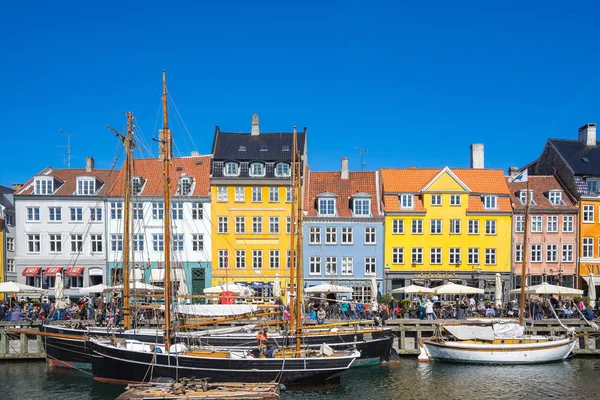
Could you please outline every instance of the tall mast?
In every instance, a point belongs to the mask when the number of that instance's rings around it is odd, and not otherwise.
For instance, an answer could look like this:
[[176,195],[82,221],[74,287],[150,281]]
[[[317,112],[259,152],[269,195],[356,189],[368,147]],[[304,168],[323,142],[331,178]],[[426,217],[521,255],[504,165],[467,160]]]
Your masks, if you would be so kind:
[[[297,224],[298,228],[297,233],[297,253],[296,276],[296,318],[296,326],[297,330],[296,341],[296,354],[300,355],[301,338],[300,336],[302,329],[301,312],[303,280],[302,255],[302,245],[303,231],[302,222],[303,218],[302,211],[302,198],[301,185],[302,181],[301,164],[301,159],[299,155],[296,155],[297,161],[297,172],[296,176],[297,183],[294,189],[298,196],[297,207]],[[296,134],[294,134],[294,140],[295,154],[297,153],[296,142]]]
[[131,329],[130,296],[130,245],[131,233],[130,226],[131,222],[130,217],[131,197],[131,182],[133,167],[133,151],[136,146],[133,137],[133,131],[134,127],[133,123],[134,119],[132,112],[126,112],[127,120],[127,136],[123,135],[110,126],[107,127],[115,132],[122,142],[125,148],[126,155],[125,168],[125,184],[124,207],[124,222],[123,245],[123,303],[124,329]]
[[296,127],[294,127],[293,134],[292,156],[291,173],[291,214],[290,259],[290,297],[289,301],[290,313],[290,332],[294,333],[296,320],[295,315],[295,296],[297,295],[297,291],[294,286],[295,282],[295,262],[296,258],[295,255],[296,233],[296,218],[295,214],[296,210],[295,203],[296,205],[296,175],[295,171],[296,155]]
[[522,267],[521,276],[521,291],[519,319],[519,324],[524,326],[525,293],[526,279],[527,261],[528,257],[527,246],[528,229],[529,207],[530,200],[529,183],[529,179],[527,179],[526,190],[525,215],[524,228],[523,251]]
[[170,254],[171,250],[170,239],[171,231],[170,222],[171,218],[170,211],[170,173],[169,169],[171,141],[168,125],[167,98],[166,71],[163,70],[162,79],[162,83],[163,91],[162,95],[163,111],[163,135],[162,139],[163,159],[164,200],[164,239],[165,243],[164,252],[164,295],[165,311],[164,315],[165,321],[165,351],[169,351],[171,328],[171,314],[170,310],[171,288],[171,281]]

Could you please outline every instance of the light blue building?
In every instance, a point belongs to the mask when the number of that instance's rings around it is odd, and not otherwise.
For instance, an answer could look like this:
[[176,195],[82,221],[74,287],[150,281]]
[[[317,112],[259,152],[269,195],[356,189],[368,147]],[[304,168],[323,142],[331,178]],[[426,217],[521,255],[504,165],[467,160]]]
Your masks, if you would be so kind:
[[384,270],[384,217],[381,207],[379,192],[379,177],[377,171],[361,172],[348,172],[348,159],[342,158],[342,172],[309,172],[305,186],[308,193],[305,208],[307,212],[303,226],[303,259],[305,288],[324,283],[353,287],[353,298],[363,302],[371,300],[371,288],[374,277],[379,292],[383,292]]

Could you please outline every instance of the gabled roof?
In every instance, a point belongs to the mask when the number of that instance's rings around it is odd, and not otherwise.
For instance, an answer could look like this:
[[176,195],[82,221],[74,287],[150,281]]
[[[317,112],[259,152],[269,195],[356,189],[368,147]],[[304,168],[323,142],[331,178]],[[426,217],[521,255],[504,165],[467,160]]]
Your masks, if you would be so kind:
[[[536,210],[574,211],[578,211],[578,208],[554,176],[542,176],[544,175],[535,176],[529,175],[529,190],[533,192],[533,200],[536,205],[529,205],[532,212]],[[526,190],[527,186],[527,182],[513,182],[508,184],[510,191],[511,199],[514,209],[520,211],[524,211],[525,207],[518,198],[520,190]],[[562,198],[565,203],[563,206],[555,206],[549,202],[548,193],[553,190],[558,190],[563,191]],[[507,176],[507,183],[509,178]]]
[[[552,145],[573,171],[574,175],[600,176],[600,142],[596,142],[596,146],[590,147],[578,140],[556,139],[549,139],[548,143]],[[585,157],[588,161],[584,161]]]
[[[267,133],[262,132],[258,135],[253,136],[249,133],[243,133],[221,132],[217,125],[215,133],[212,150],[213,150],[213,160],[218,161],[236,160],[241,161],[292,161],[293,143],[293,132]],[[303,131],[297,133],[297,148],[300,155],[305,153],[306,127]],[[240,152],[240,148],[246,149]]]
[[[76,191],[77,183],[77,177],[87,176],[96,178],[102,182],[102,185],[96,196],[102,196],[106,195],[119,172],[116,170],[108,170],[94,169],[89,172],[84,169],[54,169],[49,166],[35,176],[44,176],[53,177],[61,183],[57,188],[55,184],[53,196],[73,196]],[[34,181],[35,177],[33,177],[19,190],[14,195],[31,195],[34,191]]]
[[308,177],[307,182],[308,182],[305,208],[309,217],[314,217],[318,216],[318,206],[316,200],[317,196],[325,194],[332,194],[337,196],[336,203],[337,213],[337,217],[353,217],[351,206],[352,196],[359,194],[362,195],[366,194],[371,196],[371,213],[373,217],[379,217],[383,216],[378,209],[378,204],[377,171],[353,172],[349,172],[349,179],[341,179],[341,172],[317,172],[311,171],[307,173]]
[[[381,169],[381,176],[385,193],[418,193],[444,169],[431,169],[409,168],[407,169]],[[448,169],[470,189],[472,193],[488,194],[509,195],[509,190],[502,169]]]
[[464,190],[467,192],[471,192],[471,189],[454,174],[450,168],[446,166],[446,167],[439,172],[427,185],[420,190],[421,192],[426,191],[439,179],[442,175],[447,174]]
[[[210,162],[211,156],[193,156],[176,158],[172,158],[170,162],[171,195],[176,195],[179,183],[179,178],[184,175],[191,177],[193,180],[192,191],[188,196],[194,196],[207,197],[210,193]],[[157,197],[163,196],[164,191],[163,186],[163,165],[161,160],[157,158],[152,158],[148,159],[135,159],[133,175],[142,177],[143,182],[143,189],[139,196],[144,197],[146,196]],[[125,172],[123,167],[115,179],[115,183],[107,195],[110,196],[124,196],[125,180],[124,176]]]

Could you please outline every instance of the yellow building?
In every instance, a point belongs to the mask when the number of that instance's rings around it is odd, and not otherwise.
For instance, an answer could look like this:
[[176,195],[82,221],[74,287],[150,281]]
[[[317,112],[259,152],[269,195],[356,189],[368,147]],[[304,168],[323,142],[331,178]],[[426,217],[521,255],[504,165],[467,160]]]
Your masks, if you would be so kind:
[[507,183],[501,170],[481,169],[451,169],[447,167],[442,169],[381,169],[383,201],[385,214],[385,250],[386,281],[388,289],[414,284],[429,286],[437,286],[447,281],[486,288],[486,295],[493,296],[496,273],[500,272],[505,292],[510,282],[511,260],[511,218],[512,210]]
[[[293,133],[260,133],[258,125],[258,116],[254,115],[252,133],[222,133],[217,126],[213,146],[213,157],[211,175],[212,285],[217,285],[228,281],[250,286],[258,297],[270,295],[274,280],[278,274],[283,289],[289,281],[289,265],[291,242],[291,167],[293,148]],[[303,165],[306,165],[305,152],[306,130],[297,134],[297,148],[302,157]]]
[[[4,231],[5,229],[5,219],[0,214],[0,243],[2,247],[0,250],[0,282],[5,282],[5,271],[7,267],[5,260],[5,248],[6,248]],[[0,300],[4,299],[4,294],[0,293]]]

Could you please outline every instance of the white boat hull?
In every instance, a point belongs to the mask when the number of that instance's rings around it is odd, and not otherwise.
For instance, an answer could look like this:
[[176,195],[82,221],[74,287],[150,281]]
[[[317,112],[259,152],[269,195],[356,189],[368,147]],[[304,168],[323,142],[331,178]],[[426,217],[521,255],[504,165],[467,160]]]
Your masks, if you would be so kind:
[[512,344],[478,344],[455,341],[436,342],[431,340],[422,340],[420,343],[422,355],[432,360],[449,362],[468,363],[503,364],[529,364],[542,363],[563,360],[568,357],[575,345],[575,338],[567,338],[557,340],[534,343]]

